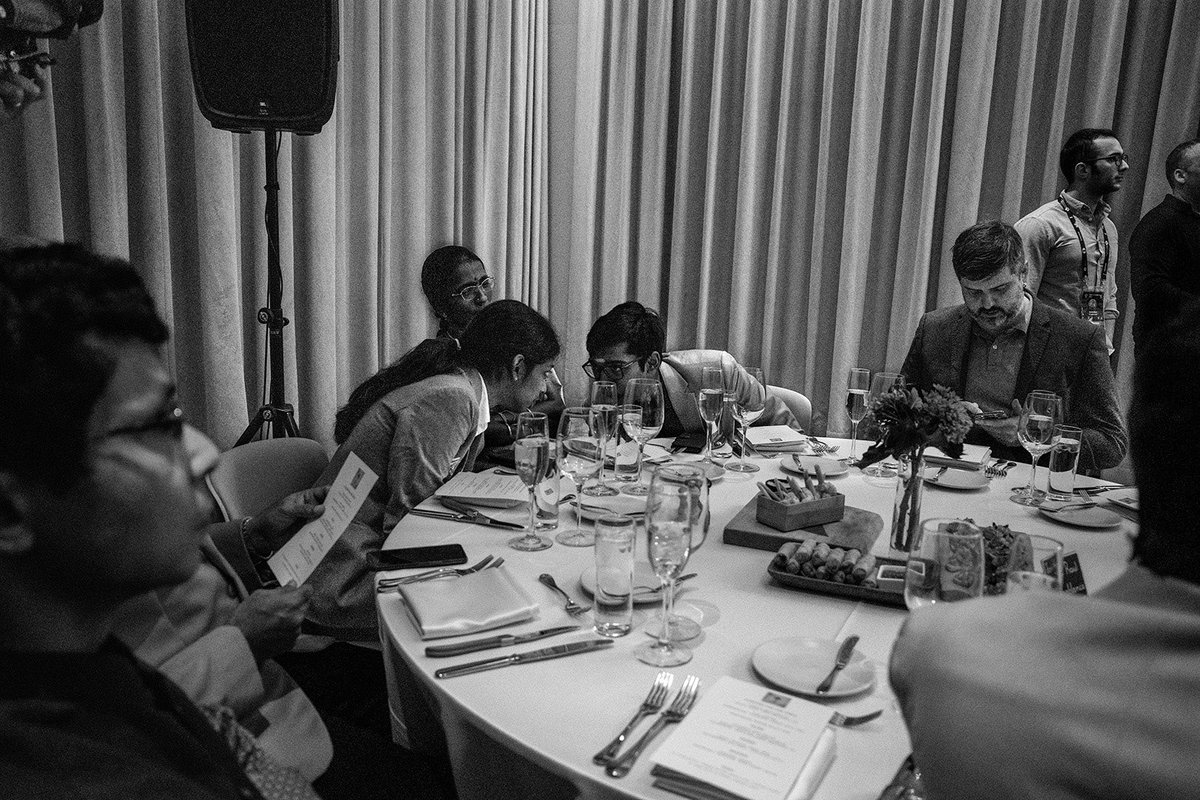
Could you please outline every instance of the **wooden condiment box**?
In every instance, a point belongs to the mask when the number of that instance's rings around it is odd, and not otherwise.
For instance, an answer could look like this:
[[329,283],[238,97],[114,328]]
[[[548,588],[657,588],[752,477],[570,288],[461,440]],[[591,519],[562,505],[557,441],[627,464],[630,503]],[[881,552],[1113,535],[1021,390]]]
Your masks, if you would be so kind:
[[781,531],[791,531],[841,520],[845,512],[845,497],[841,493],[793,504],[786,504],[773,500],[762,494],[757,495],[756,521]]

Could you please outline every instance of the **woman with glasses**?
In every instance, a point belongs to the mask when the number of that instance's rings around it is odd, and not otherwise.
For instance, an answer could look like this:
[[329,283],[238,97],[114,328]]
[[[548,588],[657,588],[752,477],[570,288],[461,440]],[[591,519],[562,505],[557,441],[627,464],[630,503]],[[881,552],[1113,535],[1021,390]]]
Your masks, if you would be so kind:
[[383,369],[357,387],[336,418],[335,439],[340,445],[317,486],[332,482],[351,451],[356,454],[380,477],[353,521],[309,579],[315,589],[307,616],[325,632],[350,641],[378,638],[369,559],[397,522],[456,472],[471,469],[481,449],[492,406],[512,411],[525,410],[543,391],[561,346],[551,323],[524,303],[502,299],[483,308],[465,329],[457,343],[447,339],[426,339],[395,363]]

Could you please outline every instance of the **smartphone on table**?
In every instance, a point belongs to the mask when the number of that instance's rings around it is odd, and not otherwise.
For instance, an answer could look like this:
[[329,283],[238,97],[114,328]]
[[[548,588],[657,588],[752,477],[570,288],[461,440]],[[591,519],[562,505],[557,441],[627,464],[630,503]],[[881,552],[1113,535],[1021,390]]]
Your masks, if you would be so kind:
[[461,544],[438,545],[385,549],[372,553],[368,557],[374,570],[386,570],[416,568],[425,568],[460,565],[467,563],[467,556]]

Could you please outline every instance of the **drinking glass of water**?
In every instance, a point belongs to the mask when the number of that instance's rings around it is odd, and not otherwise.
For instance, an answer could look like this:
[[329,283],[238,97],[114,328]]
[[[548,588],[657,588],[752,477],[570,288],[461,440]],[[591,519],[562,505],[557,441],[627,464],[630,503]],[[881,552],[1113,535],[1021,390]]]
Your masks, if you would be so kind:
[[973,524],[953,519],[929,519],[922,523],[920,541],[910,554],[907,562],[904,594],[907,607],[913,609],[941,602],[952,602],[981,596],[984,584],[984,546],[982,533]]
[[1071,500],[1074,496],[1074,481],[1080,449],[1082,432],[1079,427],[1067,425],[1057,425],[1054,432],[1050,457],[1048,486],[1051,498],[1057,500]]
[[516,439],[514,443],[514,457],[516,472],[529,491],[529,521],[525,535],[508,540],[508,545],[516,550],[535,551],[549,548],[553,544],[549,538],[538,535],[536,531],[536,490],[538,483],[545,475],[551,447],[546,414],[537,412],[522,412],[518,418]]

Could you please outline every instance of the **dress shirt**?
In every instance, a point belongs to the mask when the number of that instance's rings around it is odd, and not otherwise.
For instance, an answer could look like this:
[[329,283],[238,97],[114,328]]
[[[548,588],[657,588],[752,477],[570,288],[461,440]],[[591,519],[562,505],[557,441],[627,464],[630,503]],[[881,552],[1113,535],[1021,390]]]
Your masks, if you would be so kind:
[[[1106,340],[1109,353],[1113,352],[1113,322],[1118,316],[1116,270],[1118,259],[1118,243],[1116,226],[1109,217],[1110,207],[1103,199],[1093,209],[1064,191],[1055,200],[1045,204],[1019,220],[1014,226],[1022,238],[1029,267],[1029,286],[1037,299],[1081,317],[1081,292],[1086,289],[1103,291]],[[1080,235],[1082,236],[1087,255],[1087,277],[1081,275]],[[1108,233],[1109,250],[1107,275],[1101,277],[1104,260],[1104,230]],[[1062,203],[1072,211],[1079,229],[1078,236]]]
[[1022,302],[1012,326],[995,335],[990,334],[973,322],[971,326],[971,342],[968,361],[964,399],[976,403],[985,411],[1010,411],[1017,381],[1018,372],[1024,351],[1032,303],[1031,297],[1027,294],[1022,297]]
[[1168,194],[1161,203],[1146,214],[1135,228],[1130,243],[1131,265],[1131,289],[1136,305],[1133,333],[1136,345],[1140,346],[1148,333],[1169,321],[1176,315],[1182,302],[1200,297],[1200,214],[1188,203]]

